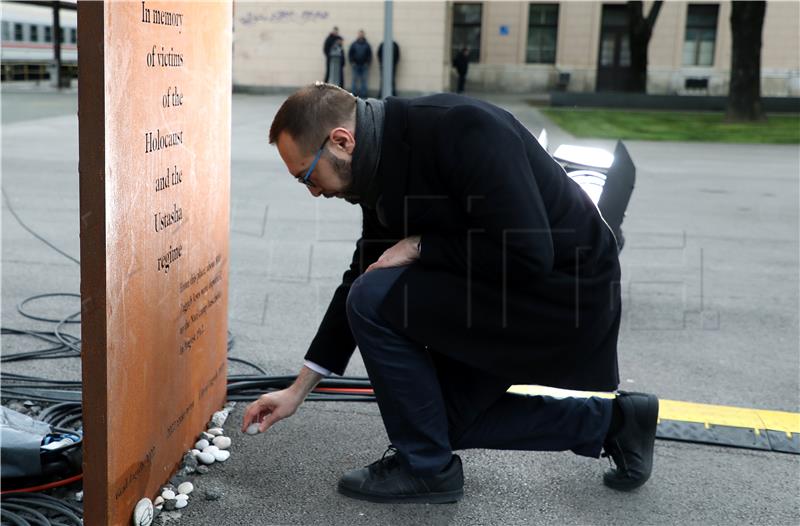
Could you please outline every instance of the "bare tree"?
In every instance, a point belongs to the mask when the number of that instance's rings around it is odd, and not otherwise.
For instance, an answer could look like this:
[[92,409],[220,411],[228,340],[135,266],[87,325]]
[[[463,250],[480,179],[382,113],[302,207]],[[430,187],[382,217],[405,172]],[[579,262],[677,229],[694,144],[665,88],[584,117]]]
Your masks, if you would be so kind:
[[765,119],[761,102],[760,84],[762,37],[762,31],[766,5],[766,1],[733,1],[730,19],[732,35],[732,55],[727,113],[727,120],[744,120],[748,121]]
[[642,1],[627,1],[629,20],[629,36],[631,59],[631,73],[628,90],[635,92],[646,92],[647,82],[648,48],[654,25],[663,4],[663,0],[658,0],[654,2],[645,18]]

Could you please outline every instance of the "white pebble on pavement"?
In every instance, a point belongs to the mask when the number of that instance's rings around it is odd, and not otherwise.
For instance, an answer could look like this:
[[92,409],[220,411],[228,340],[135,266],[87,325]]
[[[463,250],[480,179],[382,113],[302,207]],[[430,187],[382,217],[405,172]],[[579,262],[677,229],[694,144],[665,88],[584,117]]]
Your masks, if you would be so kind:
[[185,481],[178,486],[177,491],[178,489],[178,494],[188,495],[189,494],[193,491],[194,487],[192,483],[188,481]]
[[220,450],[224,450],[230,447],[232,442],[230,438],[225,436],[216,436],[213,441],[213,445],[218,447]]
[[208,465],[213,464],[215,460],[214,454],[206,452],[202,452],[197,455],[197,459],[202,463]]

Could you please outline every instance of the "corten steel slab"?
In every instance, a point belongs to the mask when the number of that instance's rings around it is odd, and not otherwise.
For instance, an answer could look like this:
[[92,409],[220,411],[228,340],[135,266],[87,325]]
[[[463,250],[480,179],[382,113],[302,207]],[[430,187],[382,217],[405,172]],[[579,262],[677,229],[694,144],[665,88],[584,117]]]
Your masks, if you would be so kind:
[[231,3],[137,2],[80,2],[78,7],[79,43],[79,140],[84,448],[85,522],[90,525],[129,524],[135,502],[144,496],[153,498],[225,397],[228,285],[230,162]]

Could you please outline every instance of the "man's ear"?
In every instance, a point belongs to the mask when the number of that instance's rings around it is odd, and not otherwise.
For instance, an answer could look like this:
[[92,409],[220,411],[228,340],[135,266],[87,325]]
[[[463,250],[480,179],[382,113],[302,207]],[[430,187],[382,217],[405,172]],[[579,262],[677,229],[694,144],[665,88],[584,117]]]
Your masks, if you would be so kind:
[[351,155],[355,147],[355,141],[354,134],[346,128],[342,127],[337,127],[331,131],[331,135],[330,136],[335,150],[343,151],[349,155]]

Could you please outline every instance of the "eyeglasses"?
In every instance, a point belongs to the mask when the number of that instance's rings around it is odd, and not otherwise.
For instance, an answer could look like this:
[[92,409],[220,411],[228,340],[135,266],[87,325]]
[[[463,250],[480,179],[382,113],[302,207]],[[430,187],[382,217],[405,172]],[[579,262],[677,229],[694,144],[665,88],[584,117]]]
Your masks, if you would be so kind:
[[308,187],[313,187],[316,185],[309,179],[314,169],[320,158],[326,144],[329,138],[326,136],[314,158],[308,170],[304,176],[298,177],[296,178],[298,182],[307,186]]

